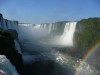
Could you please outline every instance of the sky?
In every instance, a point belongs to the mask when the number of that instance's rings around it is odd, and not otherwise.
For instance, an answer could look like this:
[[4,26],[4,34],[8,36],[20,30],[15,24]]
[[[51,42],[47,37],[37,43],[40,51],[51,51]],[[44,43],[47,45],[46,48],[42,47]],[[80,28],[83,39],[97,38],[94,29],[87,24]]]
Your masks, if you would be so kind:
[[61,21],[78,21],[85,18],[94,17],[100,17],[100,0],[0,0],[0,13],[2,13],[4,17],[5,18],[11,20],[17,20],[22,23],[47,23]]

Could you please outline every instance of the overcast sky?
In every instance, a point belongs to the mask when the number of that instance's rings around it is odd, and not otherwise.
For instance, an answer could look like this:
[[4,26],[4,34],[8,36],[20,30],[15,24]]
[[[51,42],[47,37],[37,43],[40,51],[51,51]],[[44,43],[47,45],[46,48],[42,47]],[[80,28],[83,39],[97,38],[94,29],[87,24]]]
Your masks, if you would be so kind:
[[0,0],[0,12],[5,16],[3,17],[11,20],[17,20],[21,22],[30,23],[42,23],[47,22],[64,21],[77,21],[83,18],[94,17],[100,17],[100,0]]

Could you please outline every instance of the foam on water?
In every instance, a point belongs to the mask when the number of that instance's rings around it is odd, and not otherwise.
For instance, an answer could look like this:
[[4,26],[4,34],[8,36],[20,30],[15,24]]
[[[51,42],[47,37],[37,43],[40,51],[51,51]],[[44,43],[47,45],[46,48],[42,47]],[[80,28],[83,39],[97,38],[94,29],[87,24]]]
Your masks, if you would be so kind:
[[4,55],[0,55],[0,72],[4,74],[5,75],[19,75],[15,68],[10,62]]

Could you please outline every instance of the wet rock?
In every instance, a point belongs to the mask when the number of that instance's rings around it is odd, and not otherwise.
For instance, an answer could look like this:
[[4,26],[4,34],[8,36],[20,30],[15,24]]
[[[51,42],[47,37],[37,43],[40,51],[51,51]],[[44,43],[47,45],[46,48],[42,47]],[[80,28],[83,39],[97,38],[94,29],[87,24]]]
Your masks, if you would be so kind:
[[8,31],[2,30],[0,32],[0,55],[5,55],[16,68],[17,72],[18,71],[20,75],[23,75],[23,62],[22,55],[18,53],[19,52],[15,49],[14,38],[12,35],[12,33],[11,35]]

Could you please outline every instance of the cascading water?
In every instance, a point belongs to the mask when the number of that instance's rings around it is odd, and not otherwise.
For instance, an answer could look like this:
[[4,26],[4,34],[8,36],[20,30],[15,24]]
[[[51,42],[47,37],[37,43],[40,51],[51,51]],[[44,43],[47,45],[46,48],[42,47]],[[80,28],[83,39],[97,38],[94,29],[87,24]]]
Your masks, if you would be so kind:
[[[66,22],[64,25],[61,25],[59,26],[57,24],[55,25],[55,24],[51,24],[49,25],[49,30],[48,31],[49,32],[49,35],[51,34],[52,36],[51,36],[51,38],[49,37],[49,41],[47,40],[48,41],[47,44],[53,45],[52,46],[73,46],[73,36],[74,36],[74,32],[75,32],[76,24],[77,24],[77,22]],[[63,28],[62,29],[64,29],[62,30],[63,31],[62,34],[58,34],[59,33],[62,31],[58,32],[60,28],[59,27],[63,26]],[[53,34],[53,35],[52,35]],[[58,35],[57,34],[58,34]]]
[[68,22],[70,23],[66,23],[63,34],[62,34],[60,38],[59,43],[61,43],[61,45],[69,46],[73,46],[73,38],[76,26],[77,22]]
[[38,24],[34,26],[35,29],[39,29],[41,26],[42,25]]
[[52,28],[52,24],[50,24],[49,27],[48,34],[50,34]]

